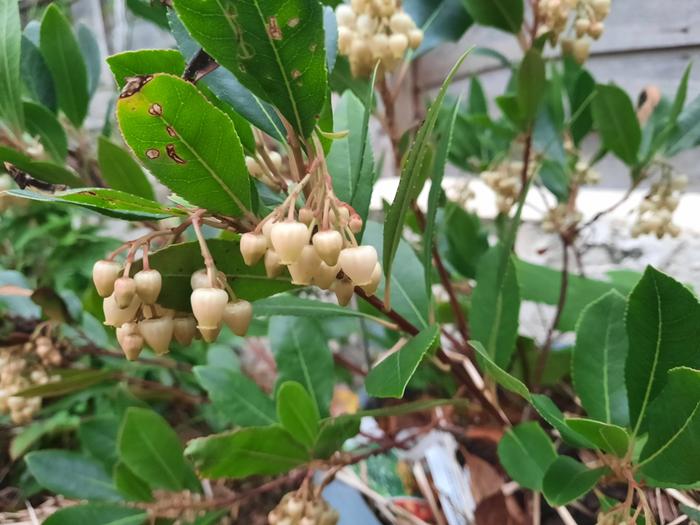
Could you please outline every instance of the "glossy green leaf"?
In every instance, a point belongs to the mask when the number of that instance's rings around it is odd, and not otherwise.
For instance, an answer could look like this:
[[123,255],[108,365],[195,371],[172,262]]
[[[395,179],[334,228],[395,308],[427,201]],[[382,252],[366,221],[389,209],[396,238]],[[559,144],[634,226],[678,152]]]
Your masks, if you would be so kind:
[[21,41],[21,59],[20,68],[22,81],[26,88],[27,95],[53,112],[57,111],[57,100],[53,80],[39,47],[39,39],[40,25],[38,21],[31,21],[26,25]]
[[[531,49],[526,54],[520,66],[518,73],[518,89],[517,94],[520,114],[526,126],[531,125],[537,115],[539,107],[545,93],[545,86],[546,82],[545,73],[545,65],[541,53],[535,49]],[[493,3],[499,3],[497,0]]]
[[449,73],[436,97],[430,106],[428,113],[413,142],[402,165],[400,181],[392,204],[386,215],[382,256],[384,273],[387,280],[391,283],[392,266],[402,235],[407,211],[420,190],[419,183],[424,182],[420,175],[430,148],[430,140],[449,86],[455,74],[467,56],[469,52],[465,52],[458,60]]
[[95,385],[111,380],[114,373],[108,370],[79,370],[56,381],[51,382],[30,387],[19,391],[14,395],[24,397],[37,397],[48,398],[61,396],[78,391],[83,390]]
[[662,390],[667,381],[668,370],[682,365],[700,369],[700,303],[690,290],[669,276],[649,266],[630,296],[626,316],[626,324],[629,341],[629,354],[625,369],[625,378],[629,401],[630,424],[634,427],[634,434],[646,428],[646,413],[650,404]]
[[199,366],[194,368],[195,376],[200,384],[207,392],[213,404],[231,423],[241,426],[261,426],[277,423],[274,401],[268,396],[250,379],[239,372],[215,366]]
[[595,95],[596,87],[595,81],[591,74],[586,70],[582,70],[576,78],[570,97],[570,104],[572,116],[577,115],[576,119],[571,121],[570,126],[571,135],[574,142],[577,146],[586,137],[593,127],[593,119],[591,105],[592,99]]
[[666,386],[651,404],[648,411],[648,420],[649,436],[639,459],[641,472],[658,482],[674,484],[693,484],[700,481],[700,457],[697,453],[700,436],[700,371],[680,366],[669,371]]
[[79,23],[76,28],[76,34],[78,43],[85,62],[88,81],[88,93],[91,98],[96,91],[100,80],[102,65],[102,58],[100,52],[99,45],[94,35],[90,29],[82,23]]
[[18,168],[24,172],[37,179],[51,184],[64,185],[70,187],[80,187],[85,185],[81,179],[72,171],[60,165],[49,162],[39,161],[35,161],[21,152],[4,146],[0,146],[0,170],[3,170],[3,164],[8,163]]
[[68,498],[113,501],[122,499],[102,465],[96,461],[74,452],[61,450],[42,450],[30,453],[26,457],[27,468],[41,486],[51,491],[62,495]]
[[333,141],[331,149],[327,157],[328,167],[332,177],[334,190],[339,199],[351,205],[364,221],[368,214],[375,173],[372,149],[365,123],[365,107],[359,99],[350,91],[346,91],[341,98],[334,111],[334,132],[348,131],[348,135],[344,138]]
[[624,372],[628,351],[628,342],[625,327],[626,300],[619,292],[612,290],[584,309],[578,324],[572,363],[572,378],[574,387],[583,407],[591,418],[604,422],[625,426],[629,423],[628,404],[624,378]]
[[554,428],[558,431],[564,441],[575,447],[582,448],[594,448],[594,445],[583,435],[575,431],[569,426],[566,423],[564,415],[549,396],[542,394],[531,394],[529,401],[542,418]]
[[544,477],[542,485],[544,496],[552,506],[559,506],[564,505],[583,496],[593,488],[601,477],[607,472],[607,468],[588,469],[585,465],[568,456],[560,456],[549,467]]
[[229,117],[209,103],[194,85],[175,76],[161,74],[155,76],[130,96],[121,95],[117,107],[117,114],[121,130],[126,142],[142,163],[151,173],[172,190],[193,204],[201,206],[211,211],[234,215],[239,215],[250,207],[250,180],[245,166],[243,149],[233,124]]
[[275,475],[284,473],[308,461],[310,457],[305,447],[295,441],[286,430],[278,426],[251,427],[232,432],[215,435],[190,441],[185,452],[193,462],[201,475],[211,478],[243,478],[253,475]]
[[24,124],[21,99],[22,95],[20,69],[21,45],[22,36],[19,9],[19,3],[15,0],[0,0],[0,117],[7,122],[11,129],[17,132],[21,131]]
[[61,411],[46,419],[37,420],[21,429],[12,439],[8,449],[9,455],[13,460],[17,460],[27,452],[44,438],[67,433],[74,430],[80,426],[80,420],[77,416],[69,415],[66,411]]
[[365,387],[369,396],[402,398],[406,388],[412,377],[426,353],[432,350],[438,342],[439,328],[436,324],[424,329],[410,340],[403,346],[375,365],[365,379]]
[[287,381],[297,381],[308,391],[318,408],[320,414],[325,417],[328,413],[334,385],[333,358],[325,337],[317,322],[307,318],[283,317],[274,317],[269,324],[269,334],[270,344],[276,360],[278,373],[277,384],[280,385]]
[[58,99],[58,105],[74,126],[80,127],[87,114],[89,98],[88,89],[88,76],[84,59],[77,40],[72,30],[70,23],[55,4],[51,4],[45,11],[41,24],[40,49],[52,76]]
[[525,488],[539,492],[542,488],[542,481],[547,470],[551,464],[557,457],[557,453],[550,439],[537,422],[527,422],[515,426],[506,430],[498,445],[498,456],[501,464],[511,478]]
[[126,499],[132,501],[153,501],[152,491],[146,482],[137,476],[122,462],[118,462],[114,467],[113,472],[113,477],[115,486]]
[[[285,130],[273,106],[257,97],[241,84],[231,72],[224,68],[217,68],[201,80],[216,96],[220,100],[230,105],[237,112],[255,126],[281,142],[285,141]],[[168,19],[172,33],[175,38],[183,56],[190,60],[201,48],[191,37],[174,10],[168,10]]]
[[305,298],[289,294],[281,294],[259,300],[254,303],[254,312],[256,316],[268,317],[276,315],[317,318],[338,317],[357,317],[371,320],[376,319],[365,312],[348,307],[343,307],[334,303]]
[[119,428],[119,419],[114,416],[97,416],[83,421],[78,430],[78,436],[83,450],[85,451],[96,460],[101,462],[107,469],[111,470],[118,458],[117,451],[117,439]]
[[126,0],[126,4],[130,11],[136,15],[155,24],[160,27],[167,30],[168,26],[166,14],[168,10],[166,4],[159,2],[153,2],[149,0]]
[[132,77],[165,73],[179,76],[184,72],[186,64],[182,54],[176,50],[164,49],[139,49],[141,50],[127,51],[109,56],[106,61],[120,90],[124,87],[127,78]]
[[190,33],[216,61],[234,73],[241,83],[260,98],[275,105],[296,130],[304,136],[311,135],[326,98],[327,79],[322,6],[316,0],[270,0],[263,2],[259,0],[223,0],[216,2],[203,2],[199,0],[178,0],[173,4],[180,18]]
[[684,108],[678,117],[677,122],[672,131],[667,142],[666,149],[668,155],[673,156],[682,151],[695,147],[700,141],[700,96],[698,96]]
[[15,196],[45,202],[52,202],[76,205],[107,216],[127,220],[158,220],[181,214],[181,212],[161,205],[152,201],[116,190],[100,188],[85,188],[50,194],[41,194],[26,190],[11,190],[9,193]]
[[[262,262],[250,267],[245,264],[240,253],[238,242],[233,240],[209,239],[207,243],[218,270],[225,274],[237,297],[252,301],[292,289],[288,276],[281,275],[273,279],[268,279]],[[161,273],[163,278],[163,289],[159,297],[159,304],[181,311],[190,311],[190,296],[192,291],[189,284],[192,273],[204,267],[198,242],[189,242],[170,246],[150,255],[150,265]],[[140,263],[134,265],[134,273],[140,269]]]
[[[470,213],[457,204],[448,201],[445,206],[443,222],[444,235],[447,241],[447,259],[454,268],[462,275],[469,278],[476,278],[478,264],[482,257],[489,250],[488,237],[488,231],[483,227],[480,218],[474,213]],[[433,271],[432,265],[426,265]],[[426,258],[424,262],[430,262]]]
[[344,443],[358,434],[360,427],[360,418],[349,418],[340,416],[340,417],[326,419],[320,425],[319,431],[316,442],[314,445],[313,454],[314,458],[324,459],[328,458],[341,449]]
[[582,418],[566,418],[566,423],[571,429],[583,436],[599,449],[607,453],[613,454],[621,458],[625,456],[629,450],[630,441],[628,433],[623,427],[590,419]]
[[523,23],[524,15],[524,0],[463,0],[469,13],[473,18],[477,24],[493,27],[515,34],[519,32]]
[[611,151],[630,167],[638,162],[638,154],[641,142],[641,129],[632,103],[628,95],[621,88],[612,85],[597,85],[596,94],[591,103],[593,117],[597,129],[600,133],[603,145]]
[[63,163],[66,157],[68,149],[68,143],[65,131],[55,115],[48,109],[42,105],[31,102],[23,102],[23,108],[26,130],[30,134],[38,137],[44,148],[54,161],[59,163]]
[[528,401],[530,398],[530,393],[525,384],[504,370],[494,362],[492,358],[487,352],[485,348],[479,341],[472,340],[468,342],[475,351],[479,358],[479,362],[481,366],[501,387],[522,397]]
[[462,0],[407,0],[402,3],[404,9],[424,32],[423,40],[420,46],[414,53],[415,58],[445,43],[458,41],[472,24],[473,20],[467,12]]
[[148,514],[144,511],[139,509],[124,507],[113,505],[92,504],[72,506],[60,509],[45,520],[43,525],[73,525],[80,524],[101,525],[141,525],[147,522]]
[[176,433],[164,419],[153,410],[133,407],[127,410],[118,436],[118,447],[120,460],[136,475],[146,481],[151,488],[160,488],[173,491],[182,490],[185,485],[185,478],[188,468],[183,457],[183,448]]
[[112,142],[104,136],[99,136],[98,141],[98,160],[102,176],[111,188],[152,200],[156,200],[153,189],[140,166],[127,151]]
[[566,202],[569,196],[569,180],[567,170],[564,165],[556,161],[549,159],[544,159],[541,163],[537,174],[545,187],[553,194],[557,197],[558,202],[562,203]]
[[277,416],[281,424],[297,442],[308,448],[313,447],[319,434],[319,427],[320,417],[316,404],[307,391],[301,384],[295,381],[287,381],[278,388],[276,396],[277,408]]
[[[512,257],[504,257],[504,245],[499,245],[490,249],[481,259],[478,266],[476,278],[477,284],[472,296],[471,325],[473,338],[482,341],[489,356],[502,368],[507,368],[514,350],[517,336],[520,305],[520,294],[515,265]],[[506,263],[505,268],[500,268],[504,258]]]

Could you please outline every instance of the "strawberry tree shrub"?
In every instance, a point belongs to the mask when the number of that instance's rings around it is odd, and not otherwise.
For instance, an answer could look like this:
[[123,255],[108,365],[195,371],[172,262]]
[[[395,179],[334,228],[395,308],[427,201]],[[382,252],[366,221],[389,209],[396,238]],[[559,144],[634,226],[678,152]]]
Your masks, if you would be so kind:
[[[700,303],[690,287],[652,267],[627,279],[594,280],[578,274],[570,262],[587,230],[641,187],[649,188],[629,229],[632,236],[676,237],[681,231],[673,219],[688,178],[674,168],[673,157],[698,143],[697,101],[687,102],[689,68],[674,95],[635,109],[629,95],[615,84],[598,83],[586,66],[593,42],[604,33],[610,0],[482,0],[448,1],[354,0],[331,8],[313,0],[178,0],[130,7],[171,32],[178,49],[142,49],[107,56],[117,93],[99,137],[84,124],[102,65],[89,29],[74,25],[56,3],[27,14],[13,0],[1,0],[1,131],[3,264],[12,274],[3,271],[0,393],[5,485],[13,488],[14,504],[58,494],[61,504],[45,523],[253,523],[334,525],[344,512],[325,501],[322,490],[347,468],[396,449],[410,448],[431,432],[450,433],[503,481],[497,492],[508,503],[495,510],[487,498],[477,502],[475,522],[556,520],[607,523],[652,523],[698,517],[694,490],[700,482]],[[402,129],[397,101],[415,59],[464,34],[473,25],[489,26],[517,38],[523,54],[511,59],[490,50],[465,50],[415,124]],[[514,248],[526,199],[533,191],[546,195],[541,227],[562,242],[562,268],[553,269],[522,261]],[[579,210],[578,194],[601,180],[596,165],[613,155],[629,170],[629,187],[616,206],[599,210]],[[506,91],[489,100],[478,77],[471,78],[468,94],[448,89],[457,71],[478,51],[498,58],[512,75]],[[482,179],[491,190],[499,216],[488,225],[467,209],[471,191],[444,192],[442,184],[447,165]],[[524,300],[554,306],[546,335],[540,341],[520,335],[519,312]],[[396,194],[379,215],[369,213],[373,190],[381,171],[397,178]],[[349,387],[372,398],[375,408],[338,409],[338,399]],[[258,348],[253,368],[236,365],[231,348]],[[387,422],[382,438],[360,434],[362,417]],[[47,250],[53,235],[65,240],[79,255]],[[29,242],[16,237],[29,212],[36,232]],[[369,132],[381,125],[391,148],[383,152]],[[406,512],[391,504],[382,508],[385,519],[400,519]],[[360,360],[347,341],[358,335],[366,344]],[[560,334],[574,342],[566,351],[553,351]],[[600,146],[594,155],[581,147],[593,135]],[[272,370],[271,380],[251,371],[262,364]],[[123,234],[95,241],[119,223]],[[418,206],[418,194],[429,185],[427,206]],[[64,229],[53,229],[56,213],[65,218]],[[425,426],[401,416],[419,412]],[[42,251],[22,252],[26,243],[40,244]],[[491,437],[475,448],[478,432]]]

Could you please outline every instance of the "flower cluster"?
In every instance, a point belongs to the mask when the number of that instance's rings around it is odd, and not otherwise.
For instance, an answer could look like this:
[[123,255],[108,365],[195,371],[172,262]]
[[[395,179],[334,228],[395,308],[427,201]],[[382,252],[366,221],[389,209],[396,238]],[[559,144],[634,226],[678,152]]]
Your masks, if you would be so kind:
[[589,164],[583,161],[580,161],[575,164],[573,178],[576,185],[595,185],[599,183],[601,179],[600,174],[589,166]]
[[229,302],[229,294],[223,289],[226,285],[225,276],[204,270],[196,271],[191,278],[192,295],[191,300],[194,316],[176,312],[157,304],[162,286],[162,275],[155,269],[143,269],[131,277],[116,261],[102,260],[95,263],[93,270],[93,280],[100,296],[104,298],[103,305],[105,324],[117,328],[117,339],[127,358],[131,360],[138,358],[144,346],[148,345],[157,355],[168,353],[172,339],[183,345],[189,345],[195,337],[201,336],[207,343],[215,340],[224,321],[237,335],[245,335],[252,317],[252,306],[246,301],[236,300],[232,293]]
[[569,20],[573,18],[573,22],[571,28],[573,35],[562,40],[562,49],[564,53],[572,55],[578,63],[584,63],[588,58],[590,53],[591,39],[599,39],[604,30],[604,21],[610,12],[611,0],[539,0],[539,15],[543,22],[541,32],[550,32],[550,39],[553,45],[558,41],[560,36],[567,28]]
[[482,172],[481,177],[484,182],[496,193],[496,205],[500,213],[508,213],[517,200],[520,194],[522,186],[521,176],[522,178],[523,163],[520,161],[506,161],[497,166],[495,170]]
[[47,383],[53,379],[49,374],[49,368],[59,366],[62,361],[62,354],[49,337],[41,336],[21,345],[0,348],[0,413],[9,414],[12,422],[18,425],[28,424],[41,407],[41,397],[22,397],[15,394],[30,387]]
[[271,189],[275,191],[280,191],[280,173],[283,167],[283,159],[279,152],[273,151],[268,152],[263,150],[264,154],[258,153],[254,156],[245,156],[246,168],[251,176],[259,180]]
[[423,31],[418,28],[413,20],[402,8],[399,0],[352,0],[351,4],[340,4],[336,9],[336,16],[338,24],[338,44],[340,55],[348,56],[353,76],[365,77],[371,74],[378,60],[381,64],[380,73],[392,72],[402,61],[407,49],[417,49],[423,41]]
[[655,234],[659,239],[667,235],[675,237],[680,234],[680,229],[673,221],[673,214],[678,206],[682,191],[687,187],[688,179],[686,175],[670,176],[663,177],[652,185],[649,192],[639,206],[637,219],[632,228],[631,233],[634,238],[645,234]]
[[541,224],[543,230],[548,233],[557,233],[566,234],[572,231],[581,220],[583,216],[579,210],[572,208],[566,203],[562,203],[553,208],[548,210]]
[[320,497],[312,497],[304,498],[301,494],[302,491],[296,491],[285,494],[277,506],[269,513],[268,518],[270,525],[337,525],[339,518],[338,513],[332,508]]

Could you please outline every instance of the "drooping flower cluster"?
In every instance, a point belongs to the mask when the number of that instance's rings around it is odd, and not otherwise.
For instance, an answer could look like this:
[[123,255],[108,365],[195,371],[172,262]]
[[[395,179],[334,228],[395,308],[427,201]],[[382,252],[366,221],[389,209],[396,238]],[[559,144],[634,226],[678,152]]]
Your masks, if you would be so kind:
[[326,501],[320,497],[303,497],[301,490],[285,494],[277,506],[268,515],[268,520],[270,525],[336,525],[339,520],[339,515],[334,509],[330,507]]
[[595,185],[600,182],[601,178],[599,173],[591,168],[589,164],[583,161],[578,161],[575,165],[573,176],[574,183],[578,185]]
[[271,189],[275,191],[280,191],[280,175],[283,165],[283,159],[279,152],[273,151],[265,152],[265,156],[259,153],[254,156],[245,156],[246,167],[250,175],[263,183]]
[[668,175],[663,177],[652,185],[648,193],[639,206],[637,218],[631,229],[632,237],[648,234],[656,235],[659,239],[667,235],[677,237],[680,233],[680,229],[673,221],[673,215],[679,204],[681,195],[688,182],[687,176],[683,175],[672,176]]
[[550,31],[550,40],[554,45],[558,42],[561,34],[565,32],[571,19],[573,19],[571,30],[572,35],[562,39],[562,49],[564,53],[572,55],[578,63],[583,63],[589,58],[591,43],[591,39],[599,39],[604,30],[604,21],[610,12],[611,0],[539,0],[539,15],[543,23],[540,29],[542,33]]
[[566,234],[572,231],[582,220],[583,216],[581,212],[575,208],[571,208],[567,203],[562,203],[548,210],[541,224],[543,231],[550,233],[555,233]]
[[522,177],[523,163],[520,161],[507,161],[500,164],[492,171],[486,171],[481,173],[481,179],[496,193],[496,204],[497,208],[500,213],[508,213],[517,200],[520,194],[522,186]]
[[381,74],[395,70],[402,61],[407,49],[417,49],[423,41],[423,31],[418,28],[413,20],[403,9],[399,0],[353,0],[350,4],[340,4],[336,9],[336,16],[338,24],[338,46],[340,54],[348,57],[353,76],[366,77],[371,74],[377,61],[381,61],[380,70]]
[[104,298],[103,305],[105,324],[117,328],[116,337],[127,358],[131,360],[137,359],[146,344],[158,355],[166,354],[173,339],[183,345],[188,345],[199,335],[208,342],[215,340],[224,321],[238,335],[244,335],[252,317],[252,307],[247,301],[229,300],[229,295],[225,290],[225,277],[217,275],[210,279],[205,269],[192,274],[191,283],[193,291],[191,299],[194,316],[169,309],[156,304],[162,288],[162,275],[155,269],[142,269],[131,278],[116,261],[102,260],[95,263],[93,270],[93,280],[100,296]]
[[58,366],[62,363],[62,355],[59,349],[49,337],[39,336],[22,345],[13,346],[0,348],[0,413],[9,414],[12,422],[18,425],[28,424],[41,407],[41,397],[25,397],[14,395],[28,388],[48,383],[53,379],[50,375],[50,368]]

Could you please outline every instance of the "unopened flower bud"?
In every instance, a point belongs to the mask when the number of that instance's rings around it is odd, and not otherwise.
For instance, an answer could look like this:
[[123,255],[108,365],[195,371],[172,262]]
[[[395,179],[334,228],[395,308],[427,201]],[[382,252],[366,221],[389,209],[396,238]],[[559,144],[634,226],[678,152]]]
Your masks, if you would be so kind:
[[590,48],[591,44],[590,40],[583,38],[578,38],[573,43],[573,57],[579,64],[583,64],[588,58],[590,54]]
[[262,168],[256,159],[250,156],[246,156],[245,161],[246,167],[250,175],[254,177],[259,177],[264,173]]
[[330,266],[333,266],[337,263],[340,252],[342,250],[344,241],[341,233],[335,230],[318,231],[312,238],[313,246],[321,259]]
[[139,323],[139,330],[145,341],[154,351],[158,355],[163,355],[169,352],[169,345],[173,337],[174,323],[172,318],[154,318],[144,320]]
[[116,330],[116,334],[118,342],[128,360],[132,361],[138,358],[143,348],[144,340],[138,329],[138,324],[131,322],[133,323],[125,323]]
[[197,333],[196,320],[191,316],[187,316],[183,317],[177,317],[173,319],[173,337],[180,345],[186,346],[190,345]]
[[306,285],[311,284],[312,278],[316,273],[322,261],[314,247],[308,244],[302,248],[301,253],[296,261],[287,267],[292,277],[292,283],[298,285]]
[[356,17],[355,13],[352,8],[352,7],[346,4],[340,4],[336,9],[336,18],[339,26],[344,27],[350,28],[354,25]]
[[103,300],[103,310],[105,318],[105,325],[119,327],[123,324],[132,320],[133,320],[138,309],[141,305],[140,299],[134,294],[131,304],[129,304],[127,308],[120,308],[117,303],[114,294],[113,294]]
[[156,270],[153,269],[149,270],[143,270],[136,273],[133,280],[134,280],[136,288],[136,292],[141,300],[145,304],[154,304],[157,300],[161,290],[162,284],[162,279],[161,274]]
[[281,264],[279,255],[273,250],[269,249],[266,253],[264,259],[264,263],[267,277],[272,279],[278,276],[281,272],[283,268],[282,264]]
[[252,233],[245,233],[241,236],[240,243],[240,251],[246,265],[251,266],[257,263],[264,255],[267,250],[267,242],[264,235]]
[[417,49],[421,45],[423,41],[424,35],[423,30],[416,28],[409,31],[408,36],[409,44],[412,49]]
[[[190,281],[191,288],[194,290],[200,288],[208,288],[212,286],[206,269],[200,269],[192,274]],[[217,281],[222,282],[226,282],[226,277],[224,273],[218,270],[217,274]],[[220,284],[217,282],[216,285]]]
[[286,265],[294,263],[300,256],[303,248],[309,243],[310,232],[308,227],[302,223],[294,221],[284,221],[286,222],[276,223],[271,227],[270,237],[273,247],[280,257],[280,262]]
[[128,307],[132,302],[136,294],[136,283],[131,277],[119,277],[114,284],[114,291],[113,295],[118,306],[123,309]]
[[246,335],[253,315],[253,310],[250,302],[243,300],[238,300],[234,302],[230,302],[226,305],[223,316],[223,320],[233,333],[241,337]]
[[408,38],[406,35],[399,33],[394,33],[389,38],[389,46],[393,56],[397,59],[403,57],[409,44]]
[[359,215],[355,214],[349,220],[348,226],[353,233],[356,234],[362,232],[363,222]]
[[337,275],[340,271],[340,265],[337,263],[331,266],[322,261],[313,278],[314,284],[320,288],[326,290],[330,289],[336,279]]
[[578,18],[575,22],[574,26],[575,28],[576,34],[579,38],[583,36],[588,32],[591,25],[589,18]]
[[602,22],[596,22],[592,24],[591,24],[589,30],[588,28],[588,33],[592,38],[597,39],[603,34],[604,30],[604,23]]
[[114,285],[121,272],[121,265],[115,261],[99,260],[94,264],[92,273],[93,281],[99,295],[104,298],[110,296],[114,290]]
[[339,262],[344,273],[353,281],[355,285],[362,286],[369,284],[371,281],[373,272],[378,259],[377,253],[374,246],[364,245],[356,247],[346,248],[341,251],[339,258]]
[[397,33],[407,33],[416,26],[412,19],[409,15],[402,11],[398,11],[392,15],[389,23],[391,28],[392,32]]
[[371,277],[370,283],[362,287],[365,292],[369,295],[374,295],[378,288],[381,281],[382,274],[382,270],[381,266],[378,262],[374,268]]
[[199,288],[193,291],[191,297],[191,304],[193,313],[198,323],[198,328],[211,330],[219,327],[222,319],[224,310],[228,301],[228,295],[223,289],[211,288]]
[[283,159],[279,152],[274,151],[270,151],[268,155],[270,160],[271,161],[274,168],[278,171],[282,169],[283,163]]
[[346,306],[350,301],[354,293],[354,287],[353,282],[346,278],[336,280],[333,289],[339,304],[342,306]]
[[201,335],[203,340],[208,343],[212,343],[212,342],[216,341],[221,330],[221,326],[213,328],[205,328],[198,325],[198,329]]

